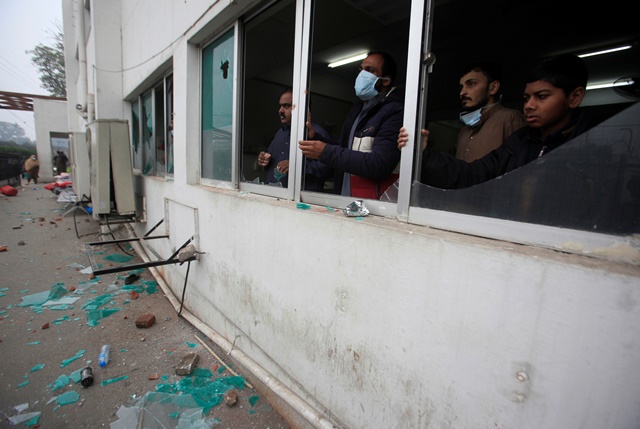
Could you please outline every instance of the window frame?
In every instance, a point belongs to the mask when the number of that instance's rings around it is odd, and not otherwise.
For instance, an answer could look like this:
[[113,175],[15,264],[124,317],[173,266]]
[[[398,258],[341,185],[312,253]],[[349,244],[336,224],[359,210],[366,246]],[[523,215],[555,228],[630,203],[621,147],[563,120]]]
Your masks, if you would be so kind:
[[[425,123],[429,78],[429,71],[432,64],[430,58],[436,59],[431,50],[431,30],[434,17],[434,0],[425,0],[429,11],[422,37],[414,35],[410,38],[410,44],[419,39],[423,41],[424,50],[417,56],[408,55],[407,74],[419,70],[423,84],[419,87],[417,104],[419,111],[417,122],[411,120],[414,116],[407,112],[413,109],[408,100],[405,100],[405,127],[409,135],[409,142],[402,153],[397,216],[398,220],[417,225],[474,236],[563,251],[569,253],[588,255],[596,254],[605,259],[617,259],[615,255],[609,257],[601,250],[614,247],[640,246],[640,240],[632,236],[623,236],[513,221],[505,219],[478,216],[414,206],[410,204],[412,181],[413,183],[412,168],[416,173],[415,177],[420,177],[420,162],[419,147],[416,143],[421,141],[419,124]],[[412,23],[416,14],[421,13],[413,8],[420,1],[412,0]],[[418,65],[414,58],[422,58]]]
[[[300,164],[297,160],[297,145],[290,143],[289,162],[289,186],[285,188],[240,181],[240,172],[242,159],[237,158],[234,165],[238,170],[235,176],[240,191],[277,198],[295,201],[300,201],[295,190],[300,187],[300,172],[298,168]],[[295,0],[296,10],[294,44],[294,51],[293,90],[294,94],[299,93],[300,87],[299,83],[301,63],[301,34],[303,39],[308,38],[309,28],[303,21],[303,10],[309,9],[310,1]],[[244,49],[245,24],[276,3],[274,0],[256,3],[257,10],[237,20],[240,29],[238,38],[242,38],[242,43],[238,43],[238,50]],[[299,116],[301,109],[292,109],[290,142],[298,141]],[[241,154],[243,149],[243,139],[238,137],[236,146]],[[242,136],[242,122],[238,120],[236,131],[238,136]],[[242,69],[242,85],[238,85],[244,88],[244,63]],[[238,117],[243,114],[241,105],[237,109]],[[299,106],[307,104],[296,104]],[[297,100],[298,96],[292,99]]]
[[[405,85],[406,94],[415,94],[415,98],[406,97],[403,124],[409,135],[409,142],[401,154],[397,203],[365,199],[364,203],[372,215],[393,217],[402,222],[475,236],[586,255],[593,254],[599,249],[636,242],[635,238],[498,219],[430,209],[410,205],[414,173],[419,172],[420,124],[424,123],[430,71],[433,64],[433,54],[430,50],[435,1],[431,0],[412,0]],[[231,183],[201,178],[203,184],[227,189],[232,188],[240,191],[298,202],[341,208],[345,207],[354,200],[349,197],[302,190],[302,155],[295,144],[290,144],[290,179],[288,188],[280,188],[240,181],[242,142],[243,89],[244,69],[243,59],[244,39],[244,24],[268,7],[272,3],[256,1],[255,14],[239,16],[229,27],[216,33],[216,38],[227,32],[229,28],[234,28],[234,53],[237,71],[233,77],[234,87],[232,129],[232,167],[233,171]],[[309,96],[304,89],[309,87],[313,5],[311,1],[296,0],[293,84],[294,102],[297,106],[308,106]],[[292,111],[291,141],[296,142],[305,137],[305,108]]]
[[[142,116],[143,100],[146,95],[151,95],[151,107],[152,129],[158,134],[157,126],[156,95],[157,90],[161,87],[161,91],[163,95],[163,110],[162,115],[165,122],[162,132],[165,143],[165,159],[166,161],[167,144],[169,136],[167,120],[171,115],[166,113],[169,106],[167,102],[167,81],[173,78],[173,69],[163,72],[160,79],[154,81],[154,84],[148,86],[130,101],[131,115],[131,149],[134,174],[151,177],[173,177],[173,173],[168,173],[165,165],[165,172],[158,172],[156,168],[158,150],[154,141],[153,154],[153,168],[148,172],[144,174],[144,168],[147,151],[144,144],[143,133],[144,122]],[[135,136],[137,136],[140,149],[141,165],[137,167],[135,165],[136,156],[133,143]],[[138,127],[134,131],[133,122],[133,116],[135,111],[138,115]],[[137,106],[137,113],[135,108]]]

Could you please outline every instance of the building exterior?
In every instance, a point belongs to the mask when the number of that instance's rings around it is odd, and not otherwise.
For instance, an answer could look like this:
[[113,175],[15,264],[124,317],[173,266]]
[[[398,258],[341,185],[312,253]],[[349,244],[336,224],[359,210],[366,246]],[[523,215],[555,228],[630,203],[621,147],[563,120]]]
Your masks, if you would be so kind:
[[[517,49],[526,37],[519,32],[485,30],[479,36],[463,24],[499,10],[505,26],[520,23],[519,12],[530,19],[558,5],[544,1],[534,10],[482,7],[470,2],[398,2],[385,8],[366,1],[63,0],[69,131],[96,139],[92,123],[127,121],[137,216],[133,229],[141,237],[159,223],[170,238],[149,243],[157,254],[168,257],[191,239],[199,254],[187,273],[185,264],[157,267],[157,275],[178,300],[185,288],[184,306],[192,321],[240,362],[271,394],[296,427],[381,428],[543,428],[635,428],[640,421],[640,335],[640,251],[637,189],[639,133],[638,104],[612,88],[587,95],[585,105],[604,110],[609,120],[568,148],[484,185],[457,191],[436,190],[415,182],[421,152],[414,141],[402,150],[399,183],[380,200],[364,200],[369,216],[351,217],[343,211],[354,199],[328,192],[305,192],[302,154],[291,144],[289,188],[268,186],[256,161],[278,130],[278,96],[284,86],[293,86],[292,142],[305,139],[305,112],[336,136],[354,100],[353,84],[359,65],[331,68],[326,64],[349,55],[381,48],[394,53],[398,67],[397,83],[404,91],[404,126],[414,135],[427,121],[436,145],[456,134],[447,121],[459,113],[456,69],[492,37],[502,37],[490,52],[509,64],[511,76],[519,75],[550,53],[599,45],[634,38],[634,46],[607,66],[618,78],[629,74],[617,66],[637,67],[637,26],[598,14],[600,34],[573,40],[565,20],[547,24],[552,37],[529,49]],[[521,83],[515,77],[502,102],[520,105]],[[595,61],[589,64],[591,76],[606,78]]]

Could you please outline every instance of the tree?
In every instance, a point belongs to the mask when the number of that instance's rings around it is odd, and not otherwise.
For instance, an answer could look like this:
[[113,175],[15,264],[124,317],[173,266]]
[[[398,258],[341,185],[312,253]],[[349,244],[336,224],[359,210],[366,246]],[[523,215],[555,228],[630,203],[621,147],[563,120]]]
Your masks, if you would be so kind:
[[40,76],[42,87],[46,89],[52,96],[57,97],[66,98],[66,83],[64,53],[64,42],[63,31],[59,23],[55,23],[56,30],[50,33],[53,38],[53,45],[38,44],[34,49],[26,52],[32,55],[31,60],[33,64],[37,66]]
[[32,143],[30,139],[25,136],[25,132],[23,128],[16,124],[11,123],[7,122],[0,122],[0,142],[13,142],[19,144],[27,144]]

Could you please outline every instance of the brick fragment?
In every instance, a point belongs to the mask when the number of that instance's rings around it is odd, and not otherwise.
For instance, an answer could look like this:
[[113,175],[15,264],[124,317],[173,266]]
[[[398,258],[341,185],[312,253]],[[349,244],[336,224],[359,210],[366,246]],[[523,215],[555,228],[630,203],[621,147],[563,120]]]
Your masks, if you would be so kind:
[[229,406],[230,407],[234,405],[237,401],[237,393],[235,390],[231,389],[226,391],[224,395],[224,399],[225,405]]
[[155,317],[153,314],[149,313],[145,313],[137,318],[135,324],[136,322],[136,327],[141,328],[150,328],[155,322]]
[[199,359],[199,355],[195,353],[189,353],[182,358],[175,370],[176,375],[189,375],[197,365]]
[[42,329],[45,330],[43,329],[48,329],[50,327],[49,323],[46,323],[42,325]]

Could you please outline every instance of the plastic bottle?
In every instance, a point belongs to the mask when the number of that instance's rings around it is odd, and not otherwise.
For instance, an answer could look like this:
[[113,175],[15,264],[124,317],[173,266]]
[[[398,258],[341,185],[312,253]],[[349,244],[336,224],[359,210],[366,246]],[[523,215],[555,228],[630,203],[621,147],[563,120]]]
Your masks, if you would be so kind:
[[99,356],[99,363],[100,367],[104,367],[108,363],[109,359],[110,346],[108,345],[103,345]]

